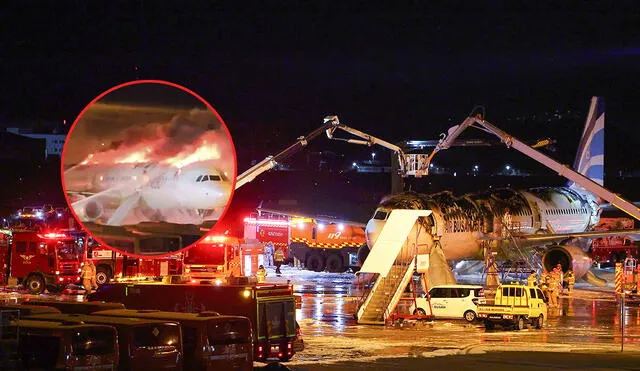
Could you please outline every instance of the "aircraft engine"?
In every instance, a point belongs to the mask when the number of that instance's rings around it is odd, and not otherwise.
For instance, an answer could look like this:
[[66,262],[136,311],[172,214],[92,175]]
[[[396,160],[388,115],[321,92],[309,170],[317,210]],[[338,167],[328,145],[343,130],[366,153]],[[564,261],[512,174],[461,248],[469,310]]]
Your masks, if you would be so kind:
[[97,201],[91,201],[86,204],[84,211],[84,213],[86,217],[89,221],[93,221],[99,218],[103,215],[104,211],[104,208],[102,203]]
[[561,264],[564,272],[566,272],[569,268],[573,270],[576,279],[581,278],[588,274],[592,264],[592,259],[581,249],[575,246],[569,245],[556,245],[548,248],[542,257],[542,262],[543,268],[547,271],[551,271],[557,264]]

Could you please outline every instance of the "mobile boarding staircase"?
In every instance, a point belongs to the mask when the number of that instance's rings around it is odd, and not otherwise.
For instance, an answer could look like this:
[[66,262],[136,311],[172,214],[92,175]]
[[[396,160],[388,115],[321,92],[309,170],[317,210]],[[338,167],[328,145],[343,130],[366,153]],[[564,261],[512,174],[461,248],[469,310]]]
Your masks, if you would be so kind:
[[419,217],[424,217],[431,214],[431,210],[407,210],[397,209],[392,211],[361,269],[359,273],[373,273],[378,275],[374,285],[357,311],[357,323],[362,324],[373,324],[384,325],[387,319],[396,307],[404,291],[412,278],[415,267],[415,250],[413,255],[407,257],[406,248],[401,259],[398,258],[407,241],[409,235]]

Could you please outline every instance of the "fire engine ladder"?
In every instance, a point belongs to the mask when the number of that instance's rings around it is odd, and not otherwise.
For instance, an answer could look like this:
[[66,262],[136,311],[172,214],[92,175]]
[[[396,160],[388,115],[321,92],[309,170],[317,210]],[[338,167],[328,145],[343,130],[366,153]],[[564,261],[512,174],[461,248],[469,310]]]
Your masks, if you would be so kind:
[[406,245],[406,241],[418,218],[427,216],[431,214],[431,210],[409,210],[397,209],[392,211],[362,267],[359,273],[372,273],[377,274],[376,282],[357,311],[357,323],[362,324],[375,324],[384,325],[387,318],[393,311],[398,303],[412,276],[415,266],[415,256],[398,258],[402,248]]

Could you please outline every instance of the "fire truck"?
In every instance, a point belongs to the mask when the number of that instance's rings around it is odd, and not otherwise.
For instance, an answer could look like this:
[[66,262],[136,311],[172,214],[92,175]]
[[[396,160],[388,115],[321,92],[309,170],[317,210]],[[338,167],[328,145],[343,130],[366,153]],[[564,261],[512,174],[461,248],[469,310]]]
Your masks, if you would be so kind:
[[[601,266],[608,264],[612,266],[617,262],[623,261],[625,257],[630,256],[638,258],[638,251],[634,241],[628,236],[603,236],[593,240],[590,257]],[[593,229],[597,231],[622,230],[632,230],[634,227],[634,219],[623,217],[601,217],[598,224]]]
[[274,359],[286,361],[292,358],[296,351],[296,344],[299,340],[299,331],[296,324],[295,301],[292,285],[274,284],[253,284],[248,277],[234,277],[225,282],[219,279],[214,282],[205,281],[194,283],[114,283],[101,286],[97,291],[89,296],[89,300],[123,303],[128,309],[142,309],[195,313],[214,311],[224,315],[233,315],[247,317],[251,322],[253,333],[254,359],[259,362]]
[[21,284],[33,294],[38,294],[44,291],[47,286],[62,287],[70,283],[78,282],[83,253],[82,248],[72,236],[66,233],[47,231],[39,232],[31,231],[1,230],[0,235],[0,262],[2,262],[3,270],[0,280],[3,284]]
[[260,215],[255,214],[245,219],[245,238],[254,238],[265,244],[271,243],[275,248],[282,247],[288,260],[297,259],[307,269],[319,272],[326,269],[330,272],[344,272],[348,269],[358,269],[358,262],[357,253],[359,248],[366,243],[366,236],[362,225],[356,223],[306,217],[279,214],[267,212],[261,212]]
[[87,259],[92,260],[96,268],[96,282],[99,286],[107,283],[113,279],[139,279],[143,278],[152,279],[157,279],[165,276],[182,274],[182,252],[171,256],[158,258],[148,258],[144,259],[135,257],[131,257],[91,241],[87,247]]
[[247,240],[225,235],[208,235],[201,241],[194,245],[184,252],[184,274],[195,280],[201,279],[224,278],[228,277],[234,269],[233,264],[239,265],[235,269],[242,275],[247,276],[251,276],[255,275],[259,265],[264,264],[263,257],[264,250],[262,244],[255,240]]

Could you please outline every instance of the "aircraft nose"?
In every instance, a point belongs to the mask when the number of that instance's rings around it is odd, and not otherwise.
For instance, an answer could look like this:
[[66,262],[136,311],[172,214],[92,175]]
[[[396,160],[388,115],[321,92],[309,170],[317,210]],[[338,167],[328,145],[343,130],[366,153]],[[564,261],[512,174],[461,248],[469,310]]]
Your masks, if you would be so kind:
[[384,227],[385,221],[381,220],[370,219],[367,224],[365,229],[367,245],[371,249],[375,243],[383,227]]
[[231,186],[227,184],[218,184],[216,185],[212,185],[206,188],[204,192],[204,197],[210,202],[215,202],[215,207],[225,206],[230,196],[231,190]]

